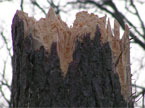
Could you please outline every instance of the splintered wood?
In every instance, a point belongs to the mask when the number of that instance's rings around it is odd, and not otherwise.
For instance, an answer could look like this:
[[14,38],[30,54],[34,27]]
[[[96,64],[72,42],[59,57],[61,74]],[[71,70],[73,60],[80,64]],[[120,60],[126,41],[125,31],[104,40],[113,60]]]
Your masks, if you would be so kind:
[[119,76],[121,84],[121,90],[122,94],[126,100],[130,100],[128,98],[130,97],[131,93],[131,83],[130,74],[131,76],[130,67],[130,52],[129,47],[130,49],[129,36],[129,29],[127,25],[125,25],[125,31],[123,36],[121,40],[120,37],[120,26],[119,24],[115,19],[114,24],[114,29],[113,34],[110,24],[109,19],[107,24],[106,22],[106,16],[100,18],[96,15],[92,14],[87,14],[89,13],[84,11],[77,13],[76,18],[76,19],[73,24],[73,27],[68,27],[66,23],[62,21],[60,17],[56,15],[52,8],[51,8],[48,13],[46,18],[42,18],[38,21],[37,21],[32,17],[28,17],[28,14],[25,13],[21,11],[17,11],[17,15],[23,20],[24,24],[24,37],[28,36],[31,34],[33,38],[36,42],[34,42],[34,50],[41,48],[40,47],[40,46],[44,46],[44,47],[48,53],[50,53],[50,49],[53,42],[57,42],[57,51],[60,61],[60,67],[63,73],[64,78],[67,73],[68,67],[72,60],[74,60],[72,56],[75,49],[75,41],[76,39],[82,41],[83,36],[87,33],[90,33],[90,39],[93,39],[95,35],[96,30],[96,26],[98,25],[101,33],[101,40],[102,44],[108,42],[109,42],[110,46],[112,50],[112,58],[113,62],[112,67],[114,66]]

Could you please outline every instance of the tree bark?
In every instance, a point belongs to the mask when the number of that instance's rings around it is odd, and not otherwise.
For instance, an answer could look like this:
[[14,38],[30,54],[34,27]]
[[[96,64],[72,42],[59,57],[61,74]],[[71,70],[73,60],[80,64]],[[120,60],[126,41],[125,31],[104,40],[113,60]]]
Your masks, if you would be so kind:
[[68,68],[67,73],[65,77],[62,75],[62,71],[60,67],[60,61],[58,56],[57,47],[57,43],[55,42],[52,43],[50,53],[45,50],[44,46],[41,46],[39,50],[34,50],[33,46],[34,40],[31,33],[24,39],[24,23],[22,19],[21,20],[17,14],[14,17],[12,27],[13,51],[12,65],[13,69],[12,87],[11,94],[11,102],[10,107],[54,107],[126,107],[128,106],[133,107],[131,102],[127,102],[123,97],[121,93],[121,88],[119,79],[118,74],[114,68],[112,60],[112,51],[108,42],[101,44],[101,38],[100,40],[101,35],[100,30],[98,24],[96,27],[96,31],[95,36],[93,40],[90,39],[90,35],[89,33],[84,36],[82,42],[77,39],[75,42],[75,49],[73,53],[73,59]]

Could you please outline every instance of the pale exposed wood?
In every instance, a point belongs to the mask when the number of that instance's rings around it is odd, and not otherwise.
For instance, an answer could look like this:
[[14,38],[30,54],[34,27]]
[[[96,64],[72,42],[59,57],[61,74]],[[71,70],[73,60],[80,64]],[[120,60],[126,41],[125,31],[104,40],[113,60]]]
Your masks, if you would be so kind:
[[16,14],[22,19],[23,19],[24,25],[24,29],[25,33],[24,31],[24,37],[28,36],[29,34],[32,30],[32,28],[36,21],[34,17],[28,17],[28,14],[21,11],[17,10]]
[[124,81],[123,88],[124,94],[126,99],[129,100],[129,98],[131,95],[131,76],[130,61],[130,48],[129,33],[129,29],[127,25],[125,25],[125,31],[123,36],[121,40],[122,44],[122,47],[121,45],[123,53],[122,56],[123,70],[124,74],[123,72],[124,76]]
[[98,21],[101,32],[101,39],[103,43],[104,43],[108,41],[107,31],[106,26],[106,16],[107,18],[106,14],[104,17],[100,18],[99,19],[99,23]]
[[117,20],[114,20],[114,35],[117,40],[121,39],[120,38],[120,26]]

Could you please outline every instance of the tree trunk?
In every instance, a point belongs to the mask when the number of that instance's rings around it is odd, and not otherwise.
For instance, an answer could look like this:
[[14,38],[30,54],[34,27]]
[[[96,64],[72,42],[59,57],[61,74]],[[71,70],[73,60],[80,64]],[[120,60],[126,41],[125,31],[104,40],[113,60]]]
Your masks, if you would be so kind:
[[126,107],[128,106],[133,107],[132,102],[125,99],[121,92],[121,85],[117,70],[115,65],[113,61],[113,54],[112,49],[109,42],[104,42],[102,45],[101,38],[101,30],[99,26],[100,25],[96,25],[96,30],[95,35],[93,39],[90,38],[90,33],[83,34],[81,41],[78,37],[74,42],[75,46],[74,49],[71,62],[69,62],[68,66],[67,73],[62,74],[63,72],[61,65],[60,57],[57,49],[58,45],[57,41],[52,42],[50,46],[50,51],[46,50],[45,45],[40,46],[40,48],[35,49],[34,47],[36,46],[34,37],[32,32],[28,33],[25,33],[25,23],[23,19],[16,13],[13,20],[12,28],[13,50],[14,55],[12,60],[13,72],[12,84],[11,97],[11,103],[10,107],[29,107],[27,108],[34,107]]

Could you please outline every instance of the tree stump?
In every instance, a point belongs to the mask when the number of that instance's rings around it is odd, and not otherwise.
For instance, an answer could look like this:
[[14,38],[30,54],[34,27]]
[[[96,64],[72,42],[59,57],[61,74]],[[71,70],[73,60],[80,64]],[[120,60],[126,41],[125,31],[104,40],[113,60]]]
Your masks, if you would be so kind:
[[115,20],[114,29],[114,37],[111,31],[109,20],[106,28],[106,17],[100,18],[93,14],[89,14],[86,12],[81,12],[77,14],[73,27],[68,27],[59,17],[55,15],[53,9],[50,9],[46,18],[43,18],[37,21],[33,18],[28,16],[25,12],[17,11],[14,17],[12,26],[13,54],[12,62],[13,72],[11,95],[11,102],[10,107],[14,108],[15,107],[81,107],[126,107],[128,106],[133,107],[132,100],[130,99],[131,93],[131,86],[129,52],[129,48],[128,27],[126,24],[126,30],[122,39],[119,39],[119,24]]

